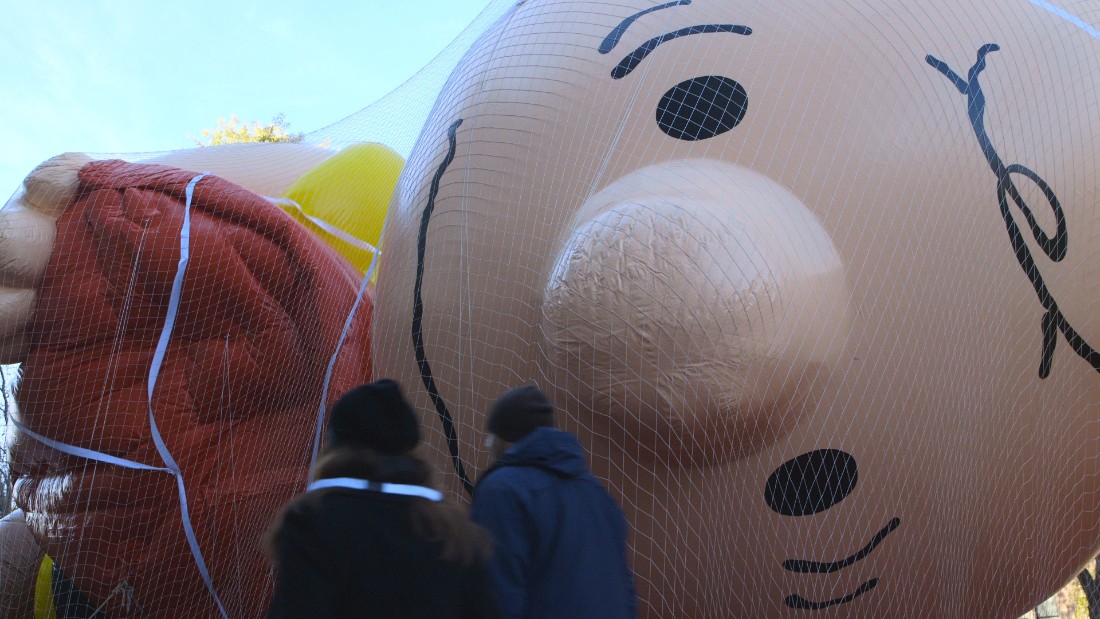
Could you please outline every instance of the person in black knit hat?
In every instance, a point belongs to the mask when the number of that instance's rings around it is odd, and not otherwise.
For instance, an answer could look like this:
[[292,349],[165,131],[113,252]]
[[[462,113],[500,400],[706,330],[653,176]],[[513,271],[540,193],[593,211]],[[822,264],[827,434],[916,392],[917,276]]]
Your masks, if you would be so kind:
[[331,448],[363,448],[390,455],[402,454],[412,451],[420,442],[419,423],[412,408],[405,399],[398,384],[390,379],[383,379],[373,383],[359,386],[344,394],[332,407],[327,433],[327,445]]
[[325,444],[315,470],[315,478],[304,493],[291,500],[268,533],[266,544],[279,572],[268,615],[269,619],[360,617],[409,618],[492,618],[501,616],[487,567],[491,543],[488,535],[430,485],[430,469],[426,463],[412,453],[420,443],[419,421],[397,383],[388,379],[357,387],[340,397],[330,412]]
[[588,469],[582,448],[574,436],[555,427],[554,406],[536,385],[527,385],[507,391],[492,405],[487,418],[488,445],[497,460],[480,478],[474,490],[470,517],[489,531],[494,541],[491,569],[504,615],[511,618],[628,619],[636,616],[636,596],[633,575],[627,561],[627,523],[620,507]]

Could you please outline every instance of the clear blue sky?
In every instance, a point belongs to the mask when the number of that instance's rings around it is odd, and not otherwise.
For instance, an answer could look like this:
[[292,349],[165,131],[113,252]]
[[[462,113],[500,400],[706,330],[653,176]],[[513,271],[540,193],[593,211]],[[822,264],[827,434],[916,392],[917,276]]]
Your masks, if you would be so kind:
[[181,2],[154,0],[45,0],[7,3],[0,19],[0,145],[0,205],[15,191],[24,176],[41,161],[65,151],[124,153],[188,148],[204,128],[215,128],[218,118],[235,114],[243,121],[269,121],[279,112],[285,113],[293,131],[307,133],[344,118],[388,93],[428,63],[490,4],[489,0],[358,0],[306,2],[299,0],[192,0]]

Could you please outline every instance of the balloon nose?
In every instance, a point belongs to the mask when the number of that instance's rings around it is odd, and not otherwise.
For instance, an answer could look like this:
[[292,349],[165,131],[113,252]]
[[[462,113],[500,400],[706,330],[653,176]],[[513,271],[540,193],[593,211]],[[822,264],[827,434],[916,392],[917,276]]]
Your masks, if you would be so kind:
[[758,173],[717,160],[670,162],[639,170],[614,182],[585,202],[550,274],[543,297],[542,326],[549,360],[580,400],[582,423],[589,423],[641,456],[698,465],[726,461],[753,453],[788,432],[809,407],[815,381],[841,358],[848,331],[848,294],[840,258],[816,217],[790,192]]

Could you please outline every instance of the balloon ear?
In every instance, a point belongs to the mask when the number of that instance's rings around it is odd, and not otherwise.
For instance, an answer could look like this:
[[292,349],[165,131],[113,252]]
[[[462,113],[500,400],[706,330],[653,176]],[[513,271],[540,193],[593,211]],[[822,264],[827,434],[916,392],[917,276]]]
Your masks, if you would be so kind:
[[84,153],[63,153],[40,164],[24,179],[25,195],[24,200],[27,205],[40,212],[55,218],[61,215],[71,202],[79,185],[78,173],[82,167],[93,159]]

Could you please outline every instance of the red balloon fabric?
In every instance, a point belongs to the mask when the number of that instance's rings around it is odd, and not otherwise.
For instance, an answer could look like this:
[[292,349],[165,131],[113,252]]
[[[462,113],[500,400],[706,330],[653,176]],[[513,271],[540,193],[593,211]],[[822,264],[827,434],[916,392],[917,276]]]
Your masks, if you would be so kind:
[[[151,402],[147,395],[151,366],[169,309],[171,292],[180,262],[186,187],[197,173],[161,166],[102,160],[83,167],[75,201],[58,221],[56,240],[32,320],[18,399],[20,423],[32,432],[62,444],[160,468],[167,464],[155,444],[149,409],[167,451],[177,463],[186,493],[187,517],[218,597],[231,617],[255,617],[265,612],[272,577],[261,547],[261,537],[278,507],[305,486],[326,373],[358,291],[360,277],[342,258],[265,199],[218,177],[206,176],[195,185],[190,214],[190,256],[184,272],[178,310]],[[64,452],[20,433],[11,452],[17,499],[38,542],[96,606],[104,605],[110,617],[212,617],[220,614],[187,540],[177,475],[162,471],[134,469]],[[373,305],[369,290],[355,315],[334,366],[325,407],[346,390],[370,379],[370,324]]]

